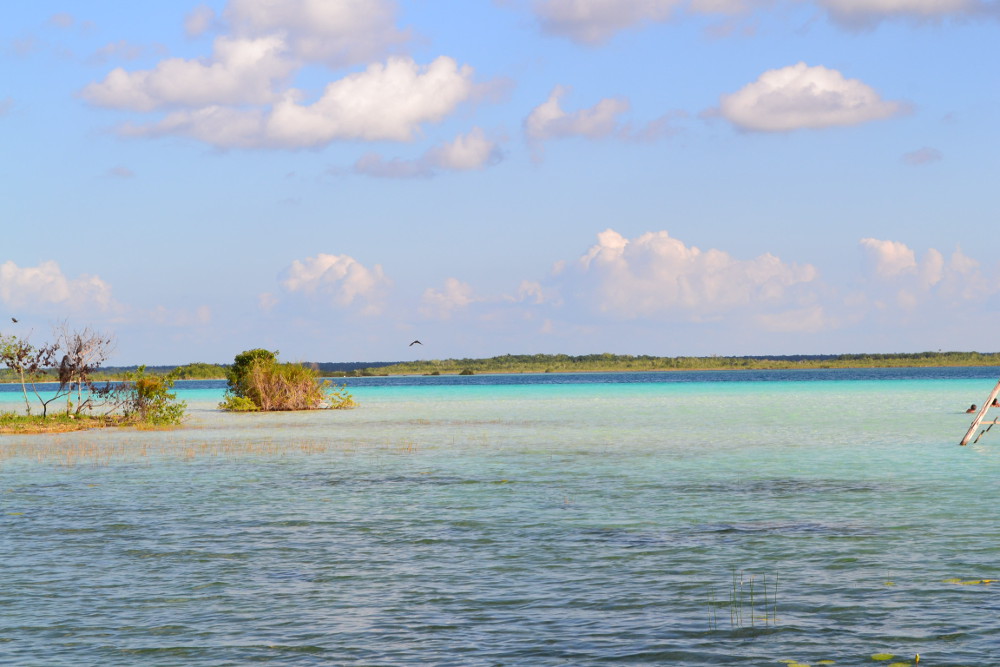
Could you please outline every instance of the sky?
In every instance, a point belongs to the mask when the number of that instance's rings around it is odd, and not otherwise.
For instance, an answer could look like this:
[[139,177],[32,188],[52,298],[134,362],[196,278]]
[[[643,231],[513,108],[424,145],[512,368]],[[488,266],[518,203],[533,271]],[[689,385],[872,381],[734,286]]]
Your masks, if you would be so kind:
[[1000,350],[1000,115],[1000,4],[979,0],[226,0],[202,3],[179,0],[39,0],[6,6],[0,36],[0,331],[45,342],[60,323],[112,333],[117,342],[111,365],[228,362],[242,350],[263,346],[298,361],[384,361],[544,353],[682,356]]

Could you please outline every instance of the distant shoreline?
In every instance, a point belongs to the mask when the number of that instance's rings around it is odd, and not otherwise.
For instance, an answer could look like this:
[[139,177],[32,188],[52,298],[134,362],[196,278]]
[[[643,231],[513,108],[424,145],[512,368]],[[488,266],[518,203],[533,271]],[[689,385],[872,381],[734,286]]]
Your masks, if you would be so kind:
[[[794,370],[886,368],[944,368],[1000,366],[1000,353],[958,352],[923,352],[919,353],[817,355],[772,355],[729,357],[657,357],[645,355],[615,355],[607,353],[575,356],[558,354],[510,355],[473,359],[469,358],[402,362],[300,362],[305,366],[315,369],[325,379],[377,376],[395,376],[548,373],[627,373],[681,371]],[[225,380],[228,366],[220,364],[192,363],[183,365],[146,367],[146,371],[158,375],[173,373],[178,380]],[[124,373],[135,371],[136,366],[103,368],[92,377],[98,382],[122,380]],[[19,379],[8,372],[0,374],[0,384],[20,384]],[[37,377],[36,382],[53,381]]]

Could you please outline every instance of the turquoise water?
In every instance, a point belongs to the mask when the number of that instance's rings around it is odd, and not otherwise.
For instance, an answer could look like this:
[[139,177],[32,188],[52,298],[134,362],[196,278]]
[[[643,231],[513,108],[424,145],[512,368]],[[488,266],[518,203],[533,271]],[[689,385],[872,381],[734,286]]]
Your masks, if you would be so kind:
[[985,398],[996,380],[992,369],[976,374],[670,375],[670,381],[544,378],[355,381],[351,388],[361,406],[354,411],[234,416],[214,411],[220,388],[181,388],[193,411],[185,429],[165,432],[99,432],[0,439],[0,664],[222,665],[268,661],[280,664],[561,664],[777,665],[781,659],[863,666],[878,652],[927,665],[1000,665],[1000,584],[957,584],[1000,577],[1000,434],[965,448],[956,446],[972,418],[962,409]]

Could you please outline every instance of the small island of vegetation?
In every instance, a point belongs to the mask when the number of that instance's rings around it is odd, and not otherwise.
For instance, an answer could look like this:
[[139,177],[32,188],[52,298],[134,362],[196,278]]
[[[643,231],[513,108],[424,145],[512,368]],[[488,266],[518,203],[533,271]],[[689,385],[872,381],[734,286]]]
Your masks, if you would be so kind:
[[344,409],[354,407],[356,403],[344,387],[335,387],[328,381],[318,382],[319,372],[303,364],[277,361],[278,352],[259,348],[242,352],[235,357],[233,365],[227,370],[228,387],[224,400],[218,405],[221,410],[239,412],[309,410],[318,409]]
[[56,327],[54,341],[35,346],[26,339],[11,335],[0,336],[0,360],[20,384],[25,413],[0,412],[0,433],[50,433],[116,426],[161,427],[178,425],[184,417],[186,405],[170,392],[174,379],[171,375],[148,375],[143,365],[123,374],[119,380],[99,385],[94,377],[101,363],[107,359],[114,347],[113,337],[88,329],[72,330],[64,324]]

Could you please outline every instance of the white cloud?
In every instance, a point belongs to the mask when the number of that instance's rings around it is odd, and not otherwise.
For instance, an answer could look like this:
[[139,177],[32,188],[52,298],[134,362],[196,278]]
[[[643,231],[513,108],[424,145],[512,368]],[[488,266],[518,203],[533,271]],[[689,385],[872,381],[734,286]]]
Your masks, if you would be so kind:
[[431,150],[428,155],[429,160],[437,167],[454,170],[471,170],[480,169],[486,165],[499,161],[500,155],[497,143],[487,137],[484,131],[478,127],[473,129],[467,134],[458,136],[453,141]]
[[128,72],[122,68],[113,69],[102,82],[89,84],[80,92],[83,98],[94,105],[138,111],[150,111],[166,107],[202,107],[212,105],[266,104],[276,99],[275,86],[293,72],[293,64],[286,56],[285,44],[280,38],[238,39],[220,37],[215,40],[213,57],[206,61],[172,58],[160,62],[155,69]]
[[352,139],[409,141],[414,137],[422,123],[439,121],[472,95],[472,67],[458,65],[452,58],[441,56],[424,67],[409,58],[391,58],[384,64],[372,64],[363,72],[353,74],[328,85],[321,99],[311,105],[299,105],[292,95],[288,95],[275,105],[267,124],[267,133],[277,143],[287,146],[311,146],[325,143],[335,139]]
[[329,84],[321,98],[312,104],[300,104],[298,91],[288,91],[269,112],[259,109],[241,109],[215,104],[191,111],[178,111],[151,125],[127,125],[121,129],[124,134],[139,136],[181,134],[221,147],[266,148],[305,148],[322,146],[336,140],[410,141],[419,133],[422,124],[440,121],[473,94],[472,67],[459,67],[453,59],[442,56],[424,67],[407,58],[390,58],[386,64],[373,64],[365,70]]
[[206,5],[199,5],[186,16],[184,23],[185,34],[189,37],[196,37],[205,33],[211,29],[216,21],[216,15],[214,10],[210,7]]
[[894,305],[907,310],[912,310],[929,301],[937,301],[946,308],[953,308],[964,302],[977,302],[999,291],[993,279],[984,273],[979,263],[956,249],[948,259],[938,250],[930,248],[919,261],[914,251],[905,244],[895,241],[864,238],[859,243],[867,278],[866,289],[870,301],[880,308]]
[[479,300],[475,297],[473,288],[468,284],[450,276],[445,282],[445,286],[441,290],[429,288],[424,293],[420,310],[423,315],[428,318],[449,319],[456,310],[464,308]]
[[111,287],[98,276],[83,274],[75,278],[67,277],[55,261],[50,260],[33,267],[20,267],[11,260],[0,264],[0,300],[10,307],[34,310],[40,305],[56,305],[75,311],[93,309],[107,311],[117,306],[112,297]]
[[665,231],[644,234],[635,239],[628,239],[609,228],[598,235],[598,243],[576,262],[577,277],[581,278],[582,298],[595,304],[601,312],[629,318],[676,313],[693,320],[752,305],[780,306],[791,300],[790,288],[814,281],[818,274],[812,265],[786,264],[772,254],[765,254],[751,260],[739,260],[720,250],[712,249],[704,251],[673,238]]
[[532,6],[544,32],[565,37],[582,44],[595,45],[605,42],[617,32],[649,22],[665,21],[670,17],[675,7],[680,4],[680,0],[536,0]]
[[168,114],[163,120],[151,125],[127,123],[118,128],[123,136],[146,137],[177,135],[188,136],[203,142],[220,147],[256,148],[270,145],[264,131],[265,116],[260,110],[243,110],[215,105],[192,111],[179,111]]
[[353,168],[355,173],[384,178],[426,178],[434,176],[439,170],[463,171],[481,169],[488,165],[498,163],[502,158],[502,154],[496,141],[489,139],[481,128],[474,128],[468,134],[460,135],[452,141],[428,150],[421,156],[414,160],[393,159],[388,161],[373,153],[367,154],[358,159]]
[[793,66],[768,71],[736,93],[721,97],[720,114],[739,127],[746,130],[779,132],[807,128],[853,125],[894,116],[906,111],[906,106],[900,102],[884,101],[874,89],[857,79],[846,79],[839,71],[820,66],[809,67],[804,62]]
[[[295,149],[320,147],[337,140],[410,141],[419,135],[423,124],[441,121],[463,103],[497,93],[498,85],[473,84],[473,69],[443,55],[424,65],[408,57],[390,57],[383,62],[373,62],[409,37],[395,27],[397,5],[388,0],[231,0],[219,16],[205,4],[189,13],[184,26],[190,37],[221,27],[227,31],[214,40],[212,54],[202,58],[168,58],[150,69],[130,71],[120,67],[81,89],[80,96],[93,105],[146,113],[163,112],[147,120],[126,122],[117,129],[125,136],[150,137],[169,135],[187,136],[218,147]],[[465,169],[494,157],[482,136],[472,134],[450,147],[442,147],[436,162],[446,168]],[[369,62],[366,69],[329,82],[320,95],[290,87],[291,80],[310,63],[339,67]],[[101,55],[135,53],[130,44],[110,45]]]
[[902,18],[919,21],[935,20],[947,17],[974,13],[984,5],[974,0],[818,0],[819,5],[825,8],[834,22],[850,29],[871,28],[883,19]]
[[353,65],[381,58],[392,48],[406,41],[409,37],[407,33],[396,28],[396,3],[384,0],[265,0],[231,0],[224,12],[225,17],[233,26],[237,34],[257,36],[283,35],[296,58],[310,62],[321,62],[333,66]]
[[536,305],[540,305],[553,300],[540,283],[535,281],[529,281],[525,280],[520,283],[516,296],[509,300],[517,302],[526,302]]
[[744,14],[749,12],[758,7],[774,4],[771,0],[693,0],[689,3],[689,7],[692,12],[704,14],[717,14],[730,16]]
[[914,251],[903,243],[893,241],[870,238],[862,238],[859,244],[867,260],[867,265],[875,275],[881,278],[891,278],[916,271],[917,265]]
[[618,116],[629,109],[629,101],[619,98],[605,98],[592,107],[568,113],[562,109],[560,101],[569,90],[562,86],[556,86],[547,100],[532,111],[524,122],[525,133],[530,140],[541,140],[577,136],[592,138],[604,137],[618,130]]
[[[369,269],[350,256],[344,255],[333,255],[320,253],[314,257],[294,261],[284,273],[280,286],[288,292],[324,297],[338,307],[360,306],[364,314],[379,313],[385,293],[392,282],[384,275],[381,265]],[[267,305],[271,300],[265,300],[261,305]]]

